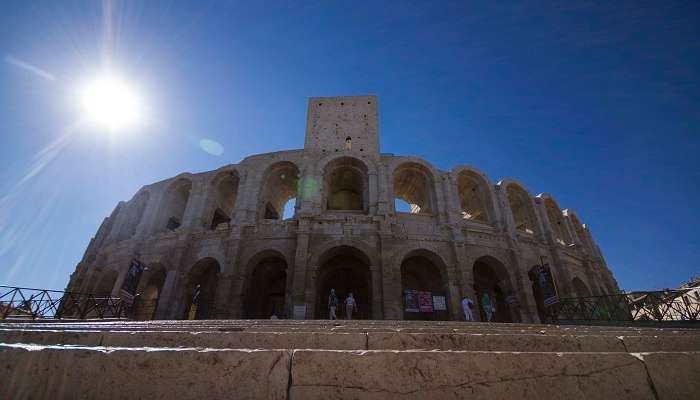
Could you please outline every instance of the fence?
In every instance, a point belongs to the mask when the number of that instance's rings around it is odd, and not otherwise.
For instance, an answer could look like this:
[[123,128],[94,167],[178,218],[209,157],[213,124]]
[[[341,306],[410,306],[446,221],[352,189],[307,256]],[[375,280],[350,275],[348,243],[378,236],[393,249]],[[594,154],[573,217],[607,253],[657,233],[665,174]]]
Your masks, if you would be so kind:
[[131,314],[131,305],[120,298],[73,292],[5,286],[0,285],[0,319],[87,319],[128,318]]
[[564,298],[546,308],[548,318],[551,322],[570,321],[651,321],[659,322],[670,321],[697,321],[700,314],[700,299],[686,290],[666,290],[657,291],[632,292],[614,295],[584,297],[578,298]]

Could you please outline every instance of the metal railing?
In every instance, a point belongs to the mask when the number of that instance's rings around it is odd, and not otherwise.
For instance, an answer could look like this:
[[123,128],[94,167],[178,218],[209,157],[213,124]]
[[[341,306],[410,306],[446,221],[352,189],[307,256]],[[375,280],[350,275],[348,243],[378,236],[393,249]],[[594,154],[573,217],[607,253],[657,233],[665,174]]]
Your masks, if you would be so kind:
[[4,286],[0,285],[0,319],[100,319],[129,318],[131,314],[131,304],[117,297],[81,293],[29,288]]
[[547,317],[551,322],[572,321],[609,321],[613,322],[624,321],[632,322],[643,321],[657,322],[674,321],[697,321],[700,314],[700,300],[686,290],[666,290],[664,291],[654,291],[632,292],[613,295],[561,299],[556,303],[546,307]]

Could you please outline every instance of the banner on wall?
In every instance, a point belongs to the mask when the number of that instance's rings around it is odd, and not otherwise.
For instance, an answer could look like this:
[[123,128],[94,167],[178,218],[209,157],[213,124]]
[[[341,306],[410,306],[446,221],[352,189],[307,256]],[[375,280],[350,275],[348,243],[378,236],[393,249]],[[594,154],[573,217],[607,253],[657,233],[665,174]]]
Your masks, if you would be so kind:
[[446,300],[445,296],[433,296],[432,301],[433,299],[433,309],[436,311],[446,311],[447,309],[446,304]]
[[121,288],[121,293],[127,297],[133,298],[136,294],[140,278],[142,274],[145,269],[145,267],[139,260],[133,259],[130,266]]
[[546,264],[537,267],[536,271],[537,279],[537,283],[542,293],[543,297],[543,302],[545,306],[549,306],[558,302],[558,297],[556,287],[548,264]]
[[405,312],[420,312],[418,296],[418,292],[414,290],[404,290],[405,308]]
[[419,309],[421,313],[433,313],[433,301],[431,292],[426,292],[420,291],[422,292],[418,292],[418,297]]

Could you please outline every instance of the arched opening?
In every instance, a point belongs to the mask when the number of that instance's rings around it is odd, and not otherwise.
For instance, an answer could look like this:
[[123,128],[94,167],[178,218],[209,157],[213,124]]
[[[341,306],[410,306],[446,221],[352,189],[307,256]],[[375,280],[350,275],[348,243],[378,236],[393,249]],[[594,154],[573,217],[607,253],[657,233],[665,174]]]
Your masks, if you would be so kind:
[[343,302],[351,292],[357,304],[357,312],[353,314],[353,319],[368,319],[372,317],[371,308],[372,301],[371,294],[371,273],[369,269],[369,260],[366,255],[356,248],[345,246],[340,246],[326,252],[320,259],[320,267],[317,279],[317,295],[316,318],[323,319],[329,319],[328,297],[333,288],[341,304],[336,311],[338,318],[346,318]]
[[445,269],[438,257],[432,253],[419,251],[408,255],[401,264],[401,280],[404,310],[403,315],[404,320],[449,320],[448,306],[449,302],[448,289],[446,283]]
[[213,230],[217,228],[220,224],[226,224],[231,221],[233,212],[235,206],[240,179],[235,171],[227,171],[218,175],[214,181],[214,188],[215,192],[213,198],[214,198],[213,211],[209,228]]
[[150,196],[148,191],[142,191],[136,195],[136,197],[132,200],[132,204],[128,207],[126,219],[123,223],[120,232],[118,236],[118,240],[122,240],[130,238],[136,233],[136,229],[141,221]]
[[287,264],[280,254],[270,254],[257,261],[251,271],[248,281],[248,285],[246,299],[244,303],[244,317],[252,319],[268,319],[274,314],[279,318],[287,318],[285,303],[287,272]]
[[397,168],[394,172],[393,179],[393,187],[395,199],[399,199],[409,204],[411,214],[431,214],[434,210],[434,185],[430,172],[424,166],[414,163],[405,163]]
[[546,198],[544,202],[546,212],[554,237],[554,241],[564,245],[572,243],[572,241],[564,221],[563,215],[558,205],[550,198]]
[[187,306],[185,319],[211,319],[215,317],[216,313],[214,305],[216,297],[216,291],[220,269],[219,263],[212,258],[204,258],[196,263],[190,271],[185,289],[185,298]]
[[516,296],[512,293],[509,279],[507,271],[504,265],[499,261],[492,257],[485,256],[478,259],[473,265],[474,288],[481,321],[500,322],[514,322],[513,316],[515,312],[513,308],[517,302]]
[[184,215],[189,198],[192,186],[191,181],[184,179],[180,179],[169,187],[165,195],[163,205],[161,208],[161,216],[159,226],[159,230],[174,230],[182,225]]
[[264,175],[263,181],[263,185],[259,200],[260,206],[259,216],[264,219],[279,220],[285,218],[285,214],[289,214],[288,205],[289,201],[297,197],[300,172],[296,165],[290,162],[280,162],[270,166]]
[[471,171],[464,170],[459,173],[457,178],[457,182],[460,205],[460,211],[463,219],[485,223],[489,223],[493,220],[490,210],[491,199],[488,185],[481,176]]
[[118,272],[113,270],[105,270],[101,275],[96,286],[95,287],[92,294],[98,297],[110,297],[115,286],[118,276]]
[[507,197],[511,212],[513,217],[516,230],[530,234],[535,234],[537,231],[537,222],[534,207],[530,195],[523,189],[517,185],[513,184],[508,184],[506,191]]
[[154,264],[146,267],[140,280],[139,287],[137,291],[138,295],[138,302],[136,305],[135,319],[140,320],[148,320],[155,319],[159,300],[166,276],[166,270],[161,264]]
[[572,289],[573,287],[575,297],[579,298],[592,296],[591,292],[587,285],[579,278],[575,276],[572,280]]
[[324,173],[324,182],[325,206],[326,210],[351,211],[366,211],[368,202],[368,175],[366,165],[359,160],[349,157],[341,157],[330,162],[326,167]]

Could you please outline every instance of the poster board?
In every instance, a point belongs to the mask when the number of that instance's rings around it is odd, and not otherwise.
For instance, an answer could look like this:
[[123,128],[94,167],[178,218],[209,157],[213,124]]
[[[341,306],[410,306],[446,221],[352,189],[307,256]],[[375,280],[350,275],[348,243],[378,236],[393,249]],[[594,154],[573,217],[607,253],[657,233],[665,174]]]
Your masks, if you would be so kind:
[[300,320],[306,319],[306,304],[303,304],[299,305],[294,305],[293,310],[293,319],[302,319]]
[[433,309],[436,311],[446,311],[447,309],[445,296],[433,296]]
[[405,308],[405,312],[420,312],[418,296],[418,292],[414,290],[404,290]]
[[419,309],[421,313],[433,313],[433,301],[431,292],[418,291],[418,297]]
[[555,284],[548,264],[541,265],[543,266],[539,266],[535,269],[537,280],[537,284],[539,287],[543,296],[543,302],[545,306],[549,306],[558,302],[558,296]]

